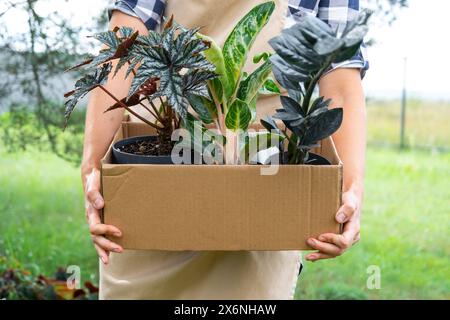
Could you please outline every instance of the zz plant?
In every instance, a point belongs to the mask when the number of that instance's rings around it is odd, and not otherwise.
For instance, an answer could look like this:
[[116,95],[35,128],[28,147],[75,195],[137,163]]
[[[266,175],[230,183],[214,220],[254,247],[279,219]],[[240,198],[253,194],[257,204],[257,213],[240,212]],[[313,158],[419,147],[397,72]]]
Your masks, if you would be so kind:
[[280,134],[288,143],[287,159],[282,159],[291,164],[299,164],[310,163],[309,153],[312,148],[316,147],[319,141],[331,135],[340,127],[343,117],[343,108],[337,108],[329,109],[331,101],[320,97],[313,99],[314,90],[319,80],[330,68],[332,64],[342,62],[349,59],[355,55],[362,44],[363,38],[367,31],[366,25],[369,14],[364,12],[354,21],[349,23],[341,35],[339,37],[326,23],[315,17],[307,16],[290,28],[285,30],[278,36],[269,41],[276,53],[270,57],[273,67],[273,73],[279,84],[287,90],[288,96],[281,96],[282,108],[278,109],[273,117],[283,122],[285,129],[280,129],[276,122],[270,117],[260,122],[268,130]]

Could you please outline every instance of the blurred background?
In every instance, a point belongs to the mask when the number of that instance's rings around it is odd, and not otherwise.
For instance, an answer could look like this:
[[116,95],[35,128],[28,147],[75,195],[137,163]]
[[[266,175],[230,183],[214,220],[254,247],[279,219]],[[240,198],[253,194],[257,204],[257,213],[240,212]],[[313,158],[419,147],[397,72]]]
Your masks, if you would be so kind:
[[[450,83],[448,79],[450,72],[450,43],[443,33],[450,29],[448,17],[450,2],[443,0],[360,0],[361,7],[375,11],[368,38],[370,69],[363,80],[367,97],[368,129],[367,179],[361,242],[342,257],[334,260],[306,264],[298,283],[296,299],[450,299],[450,254],[448,236],[450,228]],[[62,71],[96,48],[87,36],[107,27],[106,0],[0,0],[0,298],[53,298],[65,295],[58,286],[66,278],[65,268],[75,265],[80,268],[82,283],[88,282],[86,291],[94,295],[80,293],[80,297],[95,298],[95,287],[98,283],[98,264],[85,221],[79,170],[85,111],[80,107],[73,115],[67,131],[62,132],[63,114],[63,93],[73,86],[73,78]],[[379,276],[375,286],[372,277],[375,270]]]

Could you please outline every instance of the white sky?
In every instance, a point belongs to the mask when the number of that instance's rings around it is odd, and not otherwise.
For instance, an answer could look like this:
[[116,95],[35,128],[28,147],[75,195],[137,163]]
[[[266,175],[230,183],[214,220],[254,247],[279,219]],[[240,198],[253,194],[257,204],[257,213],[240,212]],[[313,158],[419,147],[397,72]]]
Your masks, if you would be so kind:
[[368,96],[382,96],[396,97],[400,95],[403,79],[403,58],[407,56],[407,88],[410,96],[415,96],[433,99],[443,99],[450,100],[450,82],[448,78],[450,74],[450,38],[448,34],[450,30],[450,0],[410,0],[410,7],[401,11],[396,22],[391,27],[375,28],[370,32],[378,43],[369,49],[370,68],[364,81],[364,85]]
[[[370,69],[364,80],[364,84],[367,95],[371,97],[385,97],[394,98],[400,96],[403,80],[403,63],[404,57],[408,58],[407,75],[407,87],[410,96],[434,99],[443,99],[450,100],[450,87],[448,78],[450,74],[450,64],[448,60],[450,56],[450,38],[447,33],[450,29],[450,19],[448,18],[450,10],[450,0],[410,0],[409,8],[400,11],[397,21],[390,26],[372,28],[371,35],[377,42],[375,46],[369,48]],[[47,12],[51,10],[56,10],[68,17],[76,24],[82,24],[90,21],[91,17],[104,13],[104,8],[108,2],[107,0],[82,0],[56,1],[48,1],[51,5],[43,5],[37,9]],[[25,18],[16,12],[7,16],[7,23],[19,32],[27,27]],[[364,8],[364,0],[360,1]]]

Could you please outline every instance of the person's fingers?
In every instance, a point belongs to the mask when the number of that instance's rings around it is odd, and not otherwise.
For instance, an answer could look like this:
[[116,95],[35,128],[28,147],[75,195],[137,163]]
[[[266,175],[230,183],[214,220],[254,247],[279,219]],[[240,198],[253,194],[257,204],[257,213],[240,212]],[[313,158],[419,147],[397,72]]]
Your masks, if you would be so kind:
[[100,236],[92,235],[92,239],[94,243],[95,244],[105,251],[110,251],[118,253],[121,253],[123,250],[123,248],[113,242],[102,236]]
[[360,232],[360,226],[359,219],[352,219],[344,225],[342,236],[345,240],[344,240],[348,245],[348,243],[352,244],[354,242],[355,238],[357,238]]
[[358,208],[358,203],[356,195],[355,196],[352,192],[348,192],[343,194],[342,199],[343,202],[336,214],[336,221],[339,223],[344,223],[348,221],[353,215],[354,213]]
[[305,256],[305,259],[308,261],[314,262],[318,260],[324,259],[328,259],[335,258],[335,256],[330,255],[318,252],[313,252],[315,253],[311,253]]
[[[116,237],[121,237],[122,235],[121,231],[116,227],[111,225],[102,224],[100,218],[98,211],[99,210],[93,209],[92,206],[89,210],[88,218],[89,226],[89,230],[92,236],[94,237],[96,236],[105,238],[103,237],[106,235],[110,235]],[[108,240],[110,242],[115,245],[116,248],[121,246],[119,246]],[[114,251],[115,250],[111,250],[109,251]],[[107,249],[109,250],[109,248],[105,248]]]
[[90,225],[92,225],[101,223],[100,211],[96,209],[88,202],[86,204],[86,214],[89,226]]
[[120,230],[116,227],[115,226],[98,223],[96,224],[90,224],[89,229],[91,234],[94,235],[110,235],[116,237],[121,237],[122,234],[121,234]]
[[[104,235],[110,235],[116,237],[121,237],[122,235],[121,231],[117,227],[110,225],[102,224],[100,218],[99,211],[95,209],[90,205],[89,205],[87,210],[88,214],[89,231],[90,231],[94,244],[100,247],[108,253],[108,251],[113,251],[119,253],[123,251],[122,247],[115,243],[105,238]],[[104,256],[99,253],[99,255],[103,262]]]
[[344,252],[341,248],[334,244],[321,241],[318,240],[313,238],[309,238],[307,242],[309,246],[310,246],[314,249],[318,250],[321,254],[322,253],[333,256],[338,256],[340,255]]
[[86,188],[85,193],[87,201],[96,209],[102,209],[104,206],[104,201],[102,196],[100,192],[100,173],[98,170],[94,170],[87,176],[86,181]]
[[87,210],[89,229],[90,227],[90,233],[96,235],[111,235],[115,237],[121,237],[122,235],[121,231],[116,227],[111,225],[102,224],[101,221],[99,210],[96,209],[91,206],[88,206]]
[[347,249],[352,245],[353,241],[348,241],[347,238],[343,237],[343,235],[330,233],[326,233],[319,236],[318,239],[320,241],[333,244],[337,246],[342,250],[346,250]]
[[96,244],[94,242],[94,246],[100,259],[103,263],[103,264],[107,265],[109,261],[109,252],[108,252]]

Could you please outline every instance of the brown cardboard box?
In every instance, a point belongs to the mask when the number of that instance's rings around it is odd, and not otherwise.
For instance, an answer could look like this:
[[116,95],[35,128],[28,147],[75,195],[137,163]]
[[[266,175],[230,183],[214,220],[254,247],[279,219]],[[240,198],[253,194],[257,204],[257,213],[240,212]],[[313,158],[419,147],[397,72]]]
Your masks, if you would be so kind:
[[[339,226],[334,218],[341,202],[342,165],[337,155],[332,140],[323,140],[321,150],[315,150],[333,162],[328,166],[292,165],[281,165],[276,175],[260,175],[260,165],[119,165],[111,163],[111,151],[108,152],[102,161],[102,190],[105,201],[103,219],[105,223],[117,226],[124,233],[121,239],[111,239],[127,249],[188,250],[278,250],[309,249],[305,242],[308,237],[315,236],[325,232],[339,232]],[[143,123],[124,122],[113,141],[132,136],[151,134],[153,130]]]

